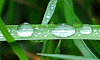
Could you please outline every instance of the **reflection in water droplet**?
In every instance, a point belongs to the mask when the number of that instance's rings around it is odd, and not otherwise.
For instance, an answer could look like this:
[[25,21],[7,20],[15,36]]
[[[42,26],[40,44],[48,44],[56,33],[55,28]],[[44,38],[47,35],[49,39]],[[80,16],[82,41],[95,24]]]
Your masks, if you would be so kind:
[[92,30],[95,32],[96,32],[96,29]]
[[41,35],[41,33],[36,33],[39,35]]
[[0,34],[0,36],[3,36],[3,34]]
[[90,34],[92,32],[92,28],[89,26],[91,25],[85,24],[81,27],[80,32],[80,33],[85,34]]
[[44,37],[47,37],[47,35],[44,35]]
[[52,30],[52,34],[53,34],[59,37],[67,37],[72,35],[76,32],[75,31],[74,27],[71,26],[66,24],[63,24],[59,25],[55,28]]
[[21,37],[27,37],[31,36],[33,32],[33,28],[30,24],[25,22],[25,23],[22,24],[18,26],[17,30],[17,34]]
[[0,37],[1,38],[2,38],[4,37]]
[[50,18],[50,16],[46,16],[46,18]]

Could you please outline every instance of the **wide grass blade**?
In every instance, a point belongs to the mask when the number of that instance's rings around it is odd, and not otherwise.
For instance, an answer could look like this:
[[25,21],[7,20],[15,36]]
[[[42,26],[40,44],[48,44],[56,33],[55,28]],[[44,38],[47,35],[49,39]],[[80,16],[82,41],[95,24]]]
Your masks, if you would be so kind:
[[65,59],[76,60],[100,60],[100,59],[93,58],[89,58],[78,56],[69,55],[57,54],[45,54],[39,53],[36,55],[40,55],[52,57],[61,59]]
[[[47,40],[47,39],[54,39],[57,40],[57,39],[91,39],[91,40],[100,40],[99,36],[100,37],[99,30],[100,30],[100,25],[90,25],[92,29],[92,31],[91,34],[85,35],[85,34],[82,34],[80,33],[80,28],[82,27],[82,25],[73,25],[73,27],[75,27],[75,34],[72,35],[72,36],[69,37],[65,37],[66,38],[58,37],[52,34],[52,30],[53,30],[53,28],[55,28],[58,24],[52,24],[52,25],[32,25],[33,26],[34,33],[30,37],[21,37],[17,33],[16,31],[18,30],[16,28],[18,27],[18,25],[8,25],[6,26],[8,30],[13,31],[14,30],[15,32],[13,32],[14,35],[13,36],[15,40]],[[2,36],[3,38],[0,37],[0,41],[6,41],[6,39]],[[97,33],[97,35],[95,34],[94,30],[96,29],[96,31],[98,31]],[[41,36],[38,33],[41,33]],[[43,30],[40,32],[41,29]],[[0,32],[0,35],[1,35],[1,32]],[[47,27],[47,26],[49,26]],[[38,29],[37,28],[38,27]],[[47,36],[45,37],[45,36]],[[38,29],[39,29],[39,30]],[[38,38],[37,38],[38,37]]]
[[0,29],[7,41],[9,43],[11,47],[17,55],[18,56],[20,60],[24,59],[25,60],[29,60],[25,53],[23,51],[20,47],[16,42],[9,32],[8,31],[6,27],[2,21],[1,17],[0,19]]

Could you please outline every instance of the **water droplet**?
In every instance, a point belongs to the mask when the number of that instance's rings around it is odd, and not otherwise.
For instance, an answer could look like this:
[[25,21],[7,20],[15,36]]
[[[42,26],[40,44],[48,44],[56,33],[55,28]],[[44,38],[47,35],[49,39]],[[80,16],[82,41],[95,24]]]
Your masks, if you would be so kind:
[[11,35],[13,36],[15,34],[12,33]]
[[74,27],[71,26],[66,24],[63,24],[59,25],[55,28],[52,30],[52,34],[53,34],[59,37],[67,37],[72,35],[76,32],[75,31]]
[[79,37],[81,34],[78,34]]
[[81,27],[80,32],[80,33],[85,34],[90,34],[92,32],[92,28],[87,24],[85,24]]
[[98,33],[95,33],[96,36]]
[[41,33],[36,33],[39,35],[41,35]]
[[44,37],[47,37],[47,35],[44,35]]
[[33,33],[33,28],[30,24],[25,22],[25,23],[22,24],[18,26],[17,30],[17,34],[21,37],[28,37],[32,35]]
[[46,16],[46,18],[50,18],[50,16]]
[[49,33],[49,30],[48,31]]
[[92,30],[95,32],[96,32],[96,29]]
[[100,30],[99,31],[100,33]]

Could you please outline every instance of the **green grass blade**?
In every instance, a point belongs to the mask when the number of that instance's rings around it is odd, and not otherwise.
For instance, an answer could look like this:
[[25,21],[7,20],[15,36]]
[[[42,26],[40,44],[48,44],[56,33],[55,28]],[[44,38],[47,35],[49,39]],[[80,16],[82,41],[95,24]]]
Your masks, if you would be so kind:
[[6,0],[0,0],[0,16],[1,18],[2,11]]
[[[50,0],[50,1],[47,7],[45,14],[43,18],[42,25],[47,25],[51,18],[54,12],[56,5],[56,4],[58,0]],[[44,53],[47,41],[43,43],[43,46],[42,53]],[[41,56],[41,60],[43,60],[43,56]]]
[[[97,58],[90,50],[84,42],[83,40],[73,40],[75,44],[77,47],[85,57],[92,57]],[[80,20],[75,14],[72,10],[70,6],[69,6],[67,2],[69,1],[67,0],[68,1],[64,0],[66,3],[66,5],[69,9],[73,15],[76,20],[76,21],[78,24],[82,24],[82,22]],[[71,16],[70,17],[71,19]],[[86,52],[86,53],[85,54],[85,52]]]
[[72,13],[73,17],[75,18],[77,23],[79,24],[83,24],[82,23],[78,17],[76,15],[71,9],[67,2],[65,1],[67,0],[63,0],[66,2],[66,5],[71,13]]
[[23,51],[20,47],[16,42],[9,32],[8,31],[6,27],[2,21],[1,17],[0,19],[0,29],[3,34],[5,37],[7,41],[10,45],[19,58],[20,60],[24,59],[25,60],[29,60],[25,53]]
[[[17,33],[16,31],[18,30],[16,29],[18,27],[18,25],[8,25],[6,26],[8,30],[9,29],[11,31],[15,30],[15,32],[13,33],[14,35],[13,36],[15,40],[47,40],[47,39],[90,39],[90,40],[100,40],[99,36],[100,37],[99,30],[100,30],[100,25],[90,25],[92,29],[92,31],[91,34],[85,35],[85,34],[82,34],[80,33],[80,29],[82,25],[73,25],[73,27],[75,27],[75,29],[76,31],[75,31],[75,34],[72,35],[72,36],[69,37],[65,37],[65,38],[58,37],[52,34],[52,30],[53,30],[53,28],[55,28],[58,24],[53,24],[51,25],[50,23],[49,25],[32,25],[33,26],[34,33],[30,37],[21,37]],[[6,39],[4,37],[2,38],[0,37],[0,41],[6,41]],[[93,30],[96,29],[98,32],[97,32],[98,33],[97,36]],[[41,27],[43,30],[41,32],[39,30],[41,30]],[[41,33],[41,36],[38,33]],[[1,35],[1,32],[0,32],[0,35]],[[38,29],[36,29],[38,27]],[[35,36],[37,34],[37,36]],[[44,37],[46,35],[46,37]],[[49,26],[47,27],[47,26]],[[38,30],[38,29],[40,29]],[[79,35],[80,34],[80,36]],[[39,37],[37,38],[37,37]],[[49,32],[48,32],[49,31]]]
[[45,25],[47,25],[51,18],[54,12],[56,5],[56,4],[58,0],[50,0],[50,1],[47,7],[45,14],[43,18],[42,24]]
[[69,55],[57,54],[45,54],[39,53],[36,55],[40,55],[52,57],[61,59],[65,59],[76,60],[100,60],[100,59],[93,58],[89,58],[78,56]]
[[8,17],[9,22],[7,23],[12,24],[14,24],[14,0],[9,0],[9,14],[8,15],[9,19]]
[[[43,42],[42,53],[44,53],[45,52],[46,46],[47,41],[45,41]],[[43,56],[41,54],[41,59],[39,60],[43,60]]]
[[[61,40],[59,40],[58,44],[55,50],[54,54],[60,54],[60,50]],[[51,60],[58,60],[60,59],[54,58]]]
[[90,51],[90,50],[84,42],[83,40],[74,40],[75,45],[76,45],[83,55],[83,56],[88,57],[98,58]]

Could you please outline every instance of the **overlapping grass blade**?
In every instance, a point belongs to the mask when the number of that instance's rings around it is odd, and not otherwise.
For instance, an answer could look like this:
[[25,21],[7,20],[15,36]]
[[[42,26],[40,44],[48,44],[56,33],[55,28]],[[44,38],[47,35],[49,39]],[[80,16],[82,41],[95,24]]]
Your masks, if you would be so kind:
[[100,60],[100,59],[93,58],[89,58],[78,56],[69,55],[57,54],[46,54],[38,53],[38,55],[40,55],[52,57],[61,59],[65,59],[76,60]]
[[[42,25],[47,25],[53,14],[56,6],[56,4],[58,0],[51,0],[48,5],[44,16],[43,18]],[[44,53],[46,46],[47,41],[46,40],[43,44],[42,54],[43,53]],[[43,56],[41,56],[41,60],[43,60]]]
[[[75,44],[77,47],[85,57],[90,57],[97,58],[89,49],[86,45],[83,40],[73,40]],[[64,0],[66,3],[67,8],[68,7],[70,12],[71,12],[73,16],[76,20],[76,21],[78,24],[82,24],[82,22],[80,20],[75,14],[70,7],[67,2],[70,0]],[[71,16],[70,17],[71,19]],[[86,52],[86,53],[85,54],[85,52]]]
[[48,5],[44,16],[42,21],[42,25],[47,25],[51,18],[55,10],[56,6],[56,4],[58,0],[50,0],[49,4]]
[[[60,54],[60,50],[61,40],[59,40],[58,44],[55,50],[54,54]],[[60,59],[54,58],[51,60],[58,60]]]
[[1,17],[0,19],[0,29],[3,34],[5,37],[7,41],[10,45],[19,58],[20,60],[24,59],[25,60],[29,60],[25,53],[23,51],[20,47],[16,42],[9,32],[8,31],[3,22],[2,21]]

